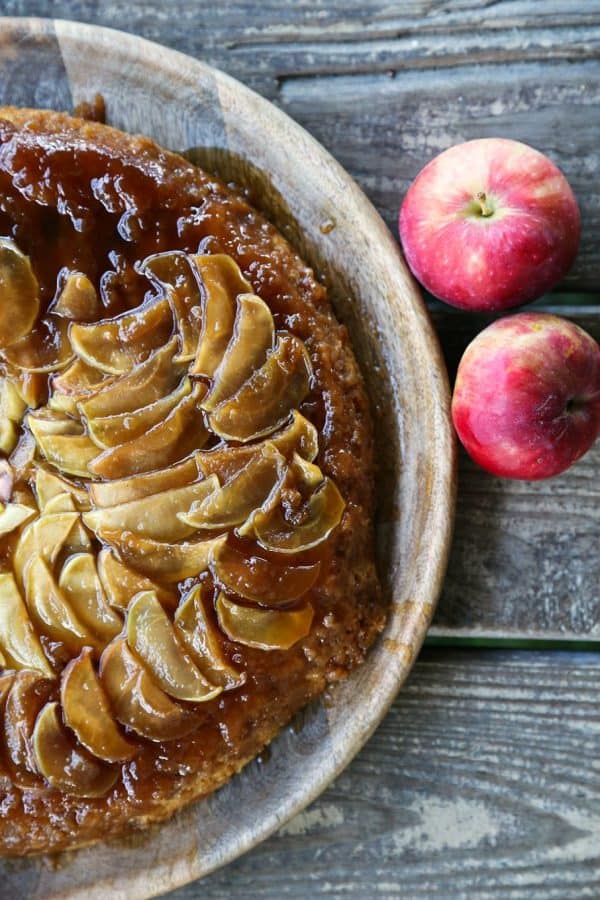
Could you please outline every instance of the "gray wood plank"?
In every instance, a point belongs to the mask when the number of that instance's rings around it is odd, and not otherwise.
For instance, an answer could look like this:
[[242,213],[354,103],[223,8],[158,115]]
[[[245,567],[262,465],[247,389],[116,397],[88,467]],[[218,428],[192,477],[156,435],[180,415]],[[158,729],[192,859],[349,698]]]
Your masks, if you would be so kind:
[[600,716],[596,697],[600,676],[600,654],[581,654],[444,650],[422,654],[414,672],[379,730],[341,777],[313,805],[259,847],[225,869],[169,895],[172,900],[237,900],[321,897],[342,898],[430,898],[492,900],[577,900],[600,896]]
[[452,143],[479,136],[502,135],[528,141],[551,155],[567,174],[581,202],[585,226],[580,256],[562,288],[592,290],[600,283],[600,261],[597,238],[600,221],[600,195],[597,188],[597,135],[600,116],[600,0],[537,2],[533,0],[469,0],[465,2],[415,0],[395,5],[383,0],[364,0],[349,4],[343,0],[271,0],[258,4],[253,0],[209,4],[186,0],[165,6],[162,0],[141,0],[127,5],[115,0],[101,4],[80,0],[4,0],[2,11],[8,15],[52,15],[121,28],[158,41],[219,66],[276,102],[313,133],[357,179],[395,232],[397,210],[405,190],[425,161]]

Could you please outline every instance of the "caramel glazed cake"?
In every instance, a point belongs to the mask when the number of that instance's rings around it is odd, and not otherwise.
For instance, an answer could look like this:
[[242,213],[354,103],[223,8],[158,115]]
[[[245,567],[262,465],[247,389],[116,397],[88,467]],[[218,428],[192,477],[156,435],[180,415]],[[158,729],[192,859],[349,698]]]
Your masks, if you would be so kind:
[[71,848],[161,819],[225,782],[268,742],[299,708],[362,662],[386,615],[373,563],[373,435],[366,395],[345,329],[335,321],[324,289],[279,233],[239,193],[147,139],[128,135],[102,124],[52,112],[2,108],[0,117],[0,850],[7,855]]

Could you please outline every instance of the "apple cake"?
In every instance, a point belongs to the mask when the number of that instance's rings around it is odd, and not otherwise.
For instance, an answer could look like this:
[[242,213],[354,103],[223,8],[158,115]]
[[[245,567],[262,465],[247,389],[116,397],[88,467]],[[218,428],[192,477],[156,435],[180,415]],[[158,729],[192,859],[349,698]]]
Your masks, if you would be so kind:
[[373,523],[374,489],[372,429],[366,393],[344,328],[335,320],[324,287],[278,231],[235,189],[150,141],[95,122],[47,111],[1,108],[0,130],[0,851],[15,855],[72,848],[165,818],[186,803],[219,787],[269,742],[294,713],[361,662],[384,622],[385,610],[374,564]]

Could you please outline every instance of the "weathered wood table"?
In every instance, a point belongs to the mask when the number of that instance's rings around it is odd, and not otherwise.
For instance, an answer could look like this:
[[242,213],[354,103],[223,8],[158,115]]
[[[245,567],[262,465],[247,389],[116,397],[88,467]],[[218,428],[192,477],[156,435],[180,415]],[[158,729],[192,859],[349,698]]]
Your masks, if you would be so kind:
[[[255,851],[204,880],[173,893],[172,898],[308,898],[314,896],[365,898],[599,898],[600,890],[600,442],[571,472],[543,484],[503,482],[487,476],[462,456],[456,533],[446,584],[428,644],[387,719],[356,760],[320,800]],[[451,144],[474,137],[499,135],[528,141],[550,155],[565,171],[581,203],[584,238],[576,266],[561,286],[536,305],[568,316],[600,339],[600,0],[409,0],[301,0],[142,0],[94,2],[87,0],[4,0],[0,10],[7,15],[50,15],[117,27],[161,42],[224,69],[273,101],[313,133],[362,185],[392,229],[405,188],[427,160]],[[451,373],[469,339],[488,321],[430,303]]]

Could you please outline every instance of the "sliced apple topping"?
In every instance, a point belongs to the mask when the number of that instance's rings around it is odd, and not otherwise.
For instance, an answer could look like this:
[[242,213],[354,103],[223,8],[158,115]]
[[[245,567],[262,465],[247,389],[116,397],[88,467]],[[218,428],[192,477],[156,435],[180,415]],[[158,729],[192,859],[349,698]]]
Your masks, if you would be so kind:
[[191,451],[204,445],[209,435],[198,403],[205,389],[203,385],[197,384],[190,395],[183,398],[164,420],[139,437],[113,448],[107,450],[88,463],[89,472],[97,476],[112,479],[149,471],[176,462],[189,455]]
[[64,492],[64,493],[56,495],[49,500],[44,510],[45,514],[51,514],[63,512],[76,512],[76,508],[74,500],[70,493]]
[[183,599],[175,614],[174,621],[176,632],[184,642],[192,657],[204,675],[212,683],[228,690],[241,686],[246,682],[246,673],[237,669],[230,664],[225,655],[217,627],[210,616],[209,609],[210,600],[203,595],[202,585],[195,585]]
[[7,362],[18,369],[36,373],[48,373],[57,371],[66,367],[74,356],[68,333],[68,322],[57,316],[49,315],[39,321],[35,327],[17,341],[2,349],[2,355]]
[[245,442],[261,437],[276,430],[309,393],[312,374],[311,365],[302,341],[290,334],[280,334],[276,346],[261,368],[257,369],[233,396],[219,405],[209,416],[210,428],[223,439]]
[[43,408],[29,413],[26,420],[27,424],[38,443],[40,438],[50,435],[82,435],[84,431],[83,426],[79,420],[65,413],[47,408]]
[[64,594],[57,585],[47,564],[41,556],[34,556],[26,568],[26,600],[28,609],[37,629],[53,640],[62,642],[73,652],[79,653],[84,646],[98,646],[98,641],[76,616]]
[[0,238],[0,347],[4,348],[31,331],[39,312],[39,286],[28,257],[22,253],[13,241],[8,238]]
[[77,658],[71,661],[63,671],[61,679],[61,699],[63,715],[66,724],[75,734],[82,745],[98,758],[106,762],[113,763],[129,760],[136,754],[136,747],[124,738],[114,720],[107,696],[93,666],[91,652],[86,648]]
[[117,446],[145,434],[149,430],[163,421],[181,401],[191,393],[192,387],[189,378],[184,378],[176,389],[166,396],[150,404],[133,411],[87,420],[87,427],[89,435],[99,448],[109,448]]
[[45,656],[22,597],[12,574],[3,572],[0,576],[0,648],[6,665],[12,668],[37,670],[45,676],[53,678],[53,671]]
[[89,466],[97,458],[98,448],[86,434],[38,434],[36,436],[36,443],[40,451],[46,460],[63,472],[75,476],[89,478],[91,473]]
[[122,611],[126,610],[132,598],[141,591],[154,591],[162,605],[167,608],[176,606],[177,600],[175,594],[167,590],[153,581],[125,565],[116,556],[113,550],[106,548],[99,553],[97,560],[97,570],[108,601],[111,605]]
[[27,405],[13,381],[5,376],[0,376],[0,417],[8,419],[17,423],[21,422],[27,407]]
[[[256,509],[262,504],[285,473],[285,460],[272,444],[266,443],[249,462],[226,483],[224,487],[211,493],[203,500],[194,502],[187,513],[180,513],[178,517],[195,529],[226,529],[241,523]],[[209,477],[216,479],[215,475]]]
[[51,409],[61,410],[71,415],[78,416],[78,403],[82,402],[115,381],[116,376],[110,376],[80,359],[76,359],[63,371],[51,377],[51,394],[48,404]]
[[177,349],[177,339],[173,338],[130,372],[119,377],[113,377],[108,380],[87,399],[82,399],[80,406],[81,414],[89,419],[116,415],[136,410],[142,406],[148,405],[165,396],[175,388],[181,377],[181,369],[174,364],[174,355]]
[[47,373],[42,373],[22,371],[16,371],[10,376],[13,381],[15,387],[23,402],[33,410],[45,403],[48,397],[48,378]]
[[81,797],[91,798],[104,796],[114,785],[119,775],[119,769],[108,765],[96,759],[80,747],[70,735],[61,720],[59,703],[55,701],[46,704],[37,717],[32,737],[34,757],[37,769],[50,786],[65,793]]
[[208,411],[214,410],[220,403],[233,395],[252,374],[264,364],[268,353],[273,347],[275,331],[273,320],[269,307],[258,297],[252,294],[241,294],[237,300],[237,312],[232,336],[226,349],[224,356],[214,374],[212,388],[202,402],[202,407]]
[[168,468],[113,481],[92,483],[89,487],[91,499],[95,507],[109,507],[135,500],[154,494],[183,487],[196,480],[204,474],[197,464],[195,457],[191,457]]
[[17,582],[22,589],[25,582],[25,571],[29,562],[34,556],[39,555],[51,565],[53,565],[64,546],[74,526],[78,522],[79,516],[76,512],[61,513],[44,515],[28,524],[20,535],[13,557],[13,566]]
[[11,454],[17,444],[19,437],[19,427],[17,423],[7,418],[0,419],[0,451],[6,455]]
[[277,610],[239,605],[227,597],[223,592],[217,597],[216,608],[219,625],[224,632],[232,641],[261,650],[287,650],[300,640],[309,634],[313,616],[312,606],[308,605],[292,610]]
[[144,305],[116,317],[89,324],[72,323],[70,327],[69,334],[72,347],[78,356],[89,364],[109,374],[119,374],[131,371],[138,364],[147,358],[151,352],[164,345],[170,337],[173,329],[173,318],[169,304],[165,299],[153,303]]
[[298,600],[312,588],[318,578],[320,567],[320,563],[292,566],[282,565],[255,554],[247,556],[226,543],[222,543],[211,552],[209,567],[217,584],[226,591],[233,593],[247,600],[266,606],[283,606],[291,604]]
[[88,552],[79,552],[70,556],[65,562],[60,573],[58,585],[77,619],[102,641],[106,644],[121,631],[123,624],[121,617],[109,606],[96,566],[95,556]]
[[135,657],[128,647],[125,639],[119,638],[107,646],[101,658],[99,671],[102,684],[109,698],[113,714],[120,723],[146,739],[158,742],[175,740],[187,735],[198,726],[198,717],[190,710],[182,707],[171,699],[156,683],[144,666]]
[[59,316],[81,322],[93,322],[100,318],[103,308],[98,296],[96,289],[88,277],[82,273],[74,272],[68,275],[61,292],[52,309],[53,313]]
[[66,493],[72,497],[75,509],[84,511],[90,508],[90,503],[87,491],[64,478],[46,469],[42,466],[38,466],[36,471],[35,484],[35,491],[41,512],[47,512],[47,505],[54,498]]
[[156,254],[147,258],[143,265],[143,270],[157,286],[163,290],[172,310],[181,341],[181,349],[177,357],[178,361],[189,361],[193,359],[196,352],[201,326],[202,315],[200,289],[189,257],[181,251],[173,251]]
[[31,520],[33,517],[37,516],[37,510],[27,505],[19,503],[7,503],[0,512],[0,536],[7,534]]
[[97,533],[99,538],[113,548],[125,564],[150,577],[171,583],[198,575],[207,569],[209,554],[216,541],[226,539],[220,537],[215,539],[171,544],[134,536],[129,532],[99,529]]
[[50,696],[54,687],[54,682],[41,676],[38,672],[23,670],[15,674],[6,698],[3,720],[4,728],[4,740],[7,766],[13,783],[22,788],[42,788],[43,783],[39,776],[32,740],[35,723],[38,713]]
[[[283,553],[298,553],[316,546],[325,541],[340,522],[345,508],[345,503],[334,482],[329,478],[324,477],[318,468],[302,459],[296,454],[281,485],[267,500],[261,509],[255,511],[238,531],[241,536],[255,538],[266,550]],[[306,490],[312,491],[306,500]]]
[[83,515],[87,526],[97,533],[100,529],[129,531],[134,534],[172,543],[189,536],[197,530],[197,526],[186,521],[182,515],[196,504],[200,504],[219,488],[217,476],[210,477],[183,487],[173,489],[115,506],[97,509]]
[[194,702],[203,702],[212,699],[220,693],[222,689],[210,683],[202,674],[178,639],[172,624],[159,602],[155,592],[145,591],[136,595],[129,605],[127,616],[127,640],[130,647],[137,656],[147,667],[152,674],[157,684],[168,694],[176,699]]

